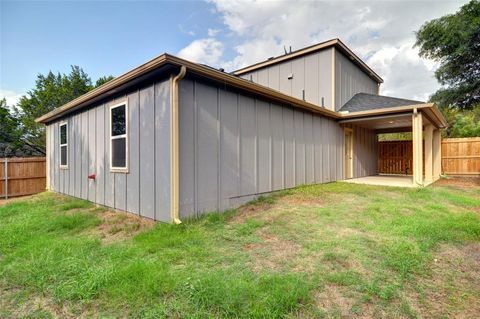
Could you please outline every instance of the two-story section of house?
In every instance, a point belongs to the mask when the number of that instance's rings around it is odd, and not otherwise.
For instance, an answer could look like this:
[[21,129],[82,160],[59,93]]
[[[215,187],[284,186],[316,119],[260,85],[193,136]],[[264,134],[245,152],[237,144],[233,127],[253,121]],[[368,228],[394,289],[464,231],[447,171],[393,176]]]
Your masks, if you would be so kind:
[[179,223],[182,219],[236,207],[263,194],[306,184],[325,183],[348,179],[358,179],[378,175],[378,133],[411,131],[413,138],[413,176],[407,176],[409,185],[425,185],[440,177],[440,129],[447,125],[434,104],[377,95],[382,79],[337,38],[229,73],[167,54],[163,54],[48,113],[36,120],[46,125],[47,141],[47,188],[53,191],[85,199],[104,206],[161,221]]
[[272,57],[265,61],[238,70],[233,73],[257,84],[266,86],[278,91],[334,111],[338,110],[357,93],[378,94],[380,85],[384,80],[379,76],[338,39],[334,39],[276,57]]

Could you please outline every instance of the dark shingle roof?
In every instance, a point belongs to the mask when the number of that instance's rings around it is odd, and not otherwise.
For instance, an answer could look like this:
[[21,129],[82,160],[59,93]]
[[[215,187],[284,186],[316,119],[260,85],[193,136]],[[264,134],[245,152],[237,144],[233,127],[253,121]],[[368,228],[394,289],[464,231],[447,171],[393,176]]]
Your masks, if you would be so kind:
[[425,103],[425,102],[391,97],[371,94],[365,93],[357,93],[346,103],[343,105],[339,111],[343,111],[354,112],[363,111],[393,107],[402,106]]

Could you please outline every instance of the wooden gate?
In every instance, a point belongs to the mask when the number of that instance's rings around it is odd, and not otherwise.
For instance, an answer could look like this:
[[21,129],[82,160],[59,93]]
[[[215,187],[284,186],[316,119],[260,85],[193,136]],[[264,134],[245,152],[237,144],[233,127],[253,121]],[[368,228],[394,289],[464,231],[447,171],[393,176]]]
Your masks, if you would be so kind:
[[45,157],[32,157],[28,158],[0,158],[0,199],[5,198],[19,196],[28,195],[44,191],[46,187],[46,161]]
[[472,138],[447,138],[442,140],[442,170],[444,174],[451,175],[476,175],[480,176],[480,137],[474,137]]
[[388,174],[412,174],[413,170],[413,150],[412,141],[383,141],[379,142],[378,153],[378,169],[379,173]]
[[[406,141],[384,141],[378,142],[378,172],[382,174],[402,174],[409,175],[413,174],[413,147],[411,139]],[[422,158],[424,159],[424,153]],[[424,167],[424,160],[423,164]]]

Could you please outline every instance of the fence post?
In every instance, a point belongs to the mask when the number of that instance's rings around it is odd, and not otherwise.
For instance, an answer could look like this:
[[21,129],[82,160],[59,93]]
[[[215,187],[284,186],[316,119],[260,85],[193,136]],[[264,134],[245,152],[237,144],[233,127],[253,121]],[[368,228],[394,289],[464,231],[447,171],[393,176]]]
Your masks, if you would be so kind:
[[5,185],[4,189],[5,193],[5,199],[8,199],[8,158],[5,157],[4,162],[4,177]]

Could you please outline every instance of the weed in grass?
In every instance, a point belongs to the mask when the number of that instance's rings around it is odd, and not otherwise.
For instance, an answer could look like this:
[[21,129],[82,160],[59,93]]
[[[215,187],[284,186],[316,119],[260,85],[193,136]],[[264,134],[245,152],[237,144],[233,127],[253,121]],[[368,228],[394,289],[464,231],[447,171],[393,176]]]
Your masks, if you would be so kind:
[[59,206],[58,209],[60,211],[66,211],[74,209],[80,209],[91,208],[92,206],[93,205],[89,202],[84,200],[72,199]]
[[362,283],[362,279],[360,275],[360,274],[355,271],[351,270],[347,270],[347,271],[336,272],[334,273],[330,273],[326,275],[326,280],[331,283],[344,286],[348,286],[359,285]]

